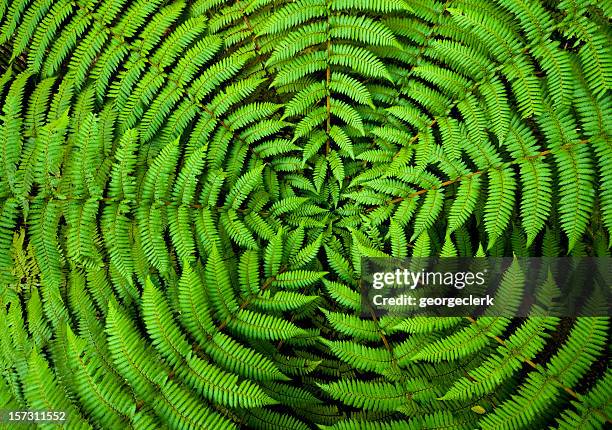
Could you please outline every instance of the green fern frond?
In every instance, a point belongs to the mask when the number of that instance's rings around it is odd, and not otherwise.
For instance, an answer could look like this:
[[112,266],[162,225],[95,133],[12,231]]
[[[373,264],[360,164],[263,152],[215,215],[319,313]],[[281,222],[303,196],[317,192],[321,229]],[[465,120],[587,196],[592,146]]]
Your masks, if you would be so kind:
[[520,0],[251,0],[173,0],[0,0],[0,408],[4,410],[66,411],[68,428],[344,429],[605,428],[610,420],[610,374],[606,371],[609,334],[605,291],[588,295],[590,272],[572,277],[583,314],[563,314],[564,284],[546,269],[536,275],[516,262],[505,268],[493,290],[496,306],[472,316],[407,318],[391,309],[379,314],[367,304],[367,258],[410,258],[408,269],[424,270],[422,259],[583,256],[609,258],[612,226],[611,118],[608,2]]

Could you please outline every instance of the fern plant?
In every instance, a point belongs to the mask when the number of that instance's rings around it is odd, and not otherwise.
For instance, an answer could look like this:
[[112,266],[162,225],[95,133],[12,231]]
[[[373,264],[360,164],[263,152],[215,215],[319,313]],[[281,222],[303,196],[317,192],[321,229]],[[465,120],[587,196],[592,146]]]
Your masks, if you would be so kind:
[[[536,313],[522,320],[498,317],[437,318],[363,317],[359,288],[362,257],[493,256],[609,256],[612,221],[612,127],[610,2],[559,0],[73,0],[0,0],[0,410],[65,411],[65,428],[324,429],[328,430],[603,428],[612,420],[608,317],[560,318]],[[529,280],[516,266],[504,276],[505,291],[520,291]],[[555,291],[549,278],[542,288]]]

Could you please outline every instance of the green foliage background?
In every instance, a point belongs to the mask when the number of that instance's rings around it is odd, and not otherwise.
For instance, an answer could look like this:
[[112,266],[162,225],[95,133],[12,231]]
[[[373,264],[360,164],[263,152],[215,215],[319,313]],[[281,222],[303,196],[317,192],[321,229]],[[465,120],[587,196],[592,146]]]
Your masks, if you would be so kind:
[[[603,428],[612,416],[608,318],[502,318],[362,319],[358,289],[361,256],[506,256],[609,255],[612,224],[611,63],[610,0],[196,0],[0,0],[0,50],[0,410],[67,410],[66,428],[334,429],[338,430]],[[516,270],[504,282],[518,293],[527,280]]]

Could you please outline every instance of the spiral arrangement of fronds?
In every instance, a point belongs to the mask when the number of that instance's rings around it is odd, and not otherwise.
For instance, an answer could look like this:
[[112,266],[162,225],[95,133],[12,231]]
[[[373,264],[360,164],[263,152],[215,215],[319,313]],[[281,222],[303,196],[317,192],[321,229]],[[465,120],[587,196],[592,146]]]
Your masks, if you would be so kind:
[[[361,256],[609,256],[612,206],[611,2],[599,0],[0,0],[0,410],[66,410],[67,429],[324,429],[343,430],[604,428],[612,417],[612,373],[608,370],[609,324],[607,317],[564,319],[548,316],[525,318],[362,318],[359,288]],[[527,279],[518,271],[504,280],[520,292]]]

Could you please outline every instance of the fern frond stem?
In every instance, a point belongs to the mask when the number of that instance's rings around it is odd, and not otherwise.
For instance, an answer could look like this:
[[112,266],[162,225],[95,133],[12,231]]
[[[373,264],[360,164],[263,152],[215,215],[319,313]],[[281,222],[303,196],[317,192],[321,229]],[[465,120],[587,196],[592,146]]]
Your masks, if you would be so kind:
[[392,361],[396,366],[397,364],[397,360],[393,353],[393,349],[391,345],[380,327],[380,325],[375,313],[373,309],[370,306],[370,313],[373,319],[376,324],[378,333],[382,340],[384,345],[387,350],[391,355],[392,359]]
[[[422,58],[428,47],[430,42],[437,34],[436,30],[439,28],[442,21],[442,18],[446,12],[448,7],[454,0],[447,0],[442,7],[442,11],[438,16],[438,21],[432,24],[428,33],[424,39],[423,43],[419,44],[419,49],[416,55],[412,58],[413,64],[411,64],[409,68],[407,73],[401,76],[397,83],[403,90],[403,82],[412,76],[414,69],[418,64]],[[399,98],[400,91],[396,96],[396,102]]]
[[[239,310],[244,310],[247,306],[251,304],[254,299],[256,298],[256,294],[251,294],[247,297],[246,297],[240,305]],[[272,285],[272,282],[276,279],[276,275],[266,279],[266,280],[260,289],[260,293],[266,290]],[[231,315],[216,328],[220,331],[223,330],[228,325],[232,318]],[[288,269],[285,267],[280,267],[278,274],[285,272]]]
[[[425,38],[423,43],[419,47],[419,51],[413,58],[413,64],[410,65],[406,74],[403,74],[397,82],[393,82],[393,86],[399,89],[395,95],[392,105],[396,105],[399,103],[403,88],[405,87],[403,82],[410,78],[413,74],[413,70],[423,57],[430,42],[437,34],[436,30],[440,25],[442,17],[453,0],[448,0],[444,3],[441,14],[438,17],[440,20],[432,25],[429,32]],[[418,138],[421,132],[418,132],[409,142],[408,144],[413,144]],[[385,116],[382,126],[390,124],[389,116]],[[433,127],[437,121],[435,118],[429,125],[429,128]],[[450,112],[451,108],[447,109],[447,113]]]
[[373,320],[376,325],[378,334],[380,336],[385,348],[389,353],[391,357],[391,361],[395,367],[397,364],[397,357],[395,357],[392,346],[391,345],[380,326],[380,324],[375,312],[372,306],[368,302],[367,306],[370,314]]
[[[534,155],[525,157],[501,164],[498,166],[490,166],[486,169],[475,171],[462,175],[450,180],[445,181],[434,187],[421,189],[406,196],[397,197],[388,201],[387,205],[391,205],[405,200],[413,198],[426,193],[430,191],[434,191],[438,189],[443,188],[466,179],[469,179],[475,176],[485,173],[491,169],[499,169],[518,164],[520,161],[534,159],[544,157],[551,154],[556,151],[549,149]],[[567,149],[577,145],[585,144],[589,142],[588,138],[577,142],[566,144],[561,147],[563,149]],[[366,212],[370,212],[381,206],[374,206],[366,209]],[[412,138],[416,141],[415,137]]]
[[92,377],[89,373],[84,370],[87,369],[87,365],[84,361],[81,355],[77,355],[77,359],[81,369],[84,372],[90,388],[89,393],[93,393],[98,401],[122,417],[122,421],[127,421],[130,419],[126,416],[119,410],[110,402],[106,399],[100,389],[101,389],[100,385],[96,383]]
[[[557,384],[557,386],[567,393],[571,396],[578,400],[581,400],[580,395],[570,388],[566,386],[562,383],[555,377],[550,378]],[[520,353],[516,355],[525,363],[537,371],[541,371],[541,367],[540,367],[535,363],[531,360],[525,357]],[[610,423],[612,420],[602,411],[598,409],[590,409],[596,413]],[[489,336],[502,346],[506,347],[506,341],[497,335]],[[476,323],[476,319],[470,316],[465,318],[472,324],[475,325]]]
[[[261,50],[261,46],[257,40],[257,36],[247,14],[242,4],[242,0],[236,0],[239,5],[241,14],[242,14],[245,25],[250,34],[251,40],[253,44],[254,50],[258,57],[262,57]],[[260,61],[261,71],[263,71],[266,76],[266,78],[269,82],[273,82],[273,77],[268,68],[265,61]],[[277,95],[277,93],[274,94]]]

